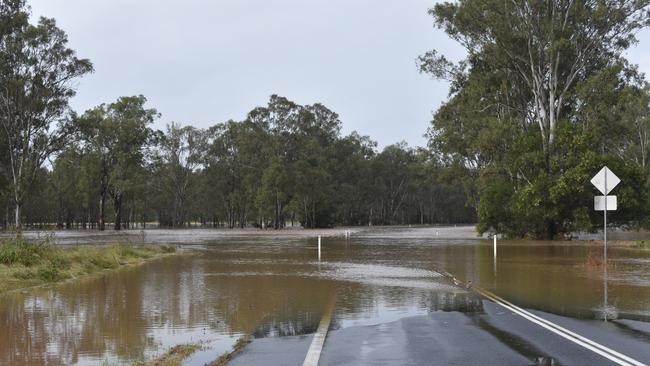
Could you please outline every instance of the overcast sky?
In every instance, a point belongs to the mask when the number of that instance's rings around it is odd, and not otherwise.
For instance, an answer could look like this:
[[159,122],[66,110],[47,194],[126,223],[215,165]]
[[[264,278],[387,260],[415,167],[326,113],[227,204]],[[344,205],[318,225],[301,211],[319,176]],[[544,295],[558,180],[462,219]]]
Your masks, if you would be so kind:
[[[89,58],[95,66],[95,73],[81,79],[72,105],[78,112],[125,95],[143,94],[162,115],[155,127],[162,128],[171,120],[204,128],[229,119],[241,120],[253,107],[266,104],[270,94],[279,94],[301,104],[322,103],[340,115],[344,134],[355,130],[362,134],[369,135],[383,146],[404,140],[411,145],[426,145],[424,135],[433,111],[447,98],[447,85],[418,73],[415,63],[416,56],[434,48],[455,59],[462,59],[463,51],[441,31],[434,28],[427,12],[434,2],[422,0],[220,0],[215,1],[193,0],[176,1],[166,0],[28,0],[35,16],[54,17],[69,36],[70,46],[82,57]],[[646,74],[650,74],[650,32],[645,31],[638,35],[641,41],[628,55]]]

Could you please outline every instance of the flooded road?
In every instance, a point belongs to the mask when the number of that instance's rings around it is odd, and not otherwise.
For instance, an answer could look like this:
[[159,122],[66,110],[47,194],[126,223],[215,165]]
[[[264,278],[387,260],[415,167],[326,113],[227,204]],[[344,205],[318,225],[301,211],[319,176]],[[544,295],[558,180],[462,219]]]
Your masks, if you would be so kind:
[[[597,319],[603,304],[603,278],[598,259],[603,250],[599,247],[547,242],[505,242],[499,246],[498,257],[494,260],[490,241],[476,239],[470,228],[378,229],[356,231],[348,241],[343,236],[323,237],[322,261],[317,260],[317,240],[308,232],[237,232],[201,230],[183,231],[155,230],[130,234],[133,241],[174,243],[196,251],[196,255],[171,257],[90,279],[0,296],[0,365],[77,364],[126,364],[158,355],[174,344],[204,342],[205,348],[186,361],[186,365],[202,365],[229,350],[239,337],[252,334],[256,339],[296,338],[313,333],[317,328],[325,306],[334,297],[336,304],[330,329],[341,332],[379,324],[392,324],[433,314],[449,314],[448,322],[460,321],[454,316],[471,316],[490,312],[482,299],[442,274],[445,270],[464,283],[470,281],[524,307],[564,317],[587,320]],[[608,297],[619,318],[633,320],[636,327],[650,320],[650,250],[611,248]],[[495,342],[515,351],[514,360],[531,358],[533,353],[521,349],[519,337],[488,331]],[[57,238],[63,245],[87,240],[81,233]],[[113,240],[107,235],[93,238],[101,242]]]

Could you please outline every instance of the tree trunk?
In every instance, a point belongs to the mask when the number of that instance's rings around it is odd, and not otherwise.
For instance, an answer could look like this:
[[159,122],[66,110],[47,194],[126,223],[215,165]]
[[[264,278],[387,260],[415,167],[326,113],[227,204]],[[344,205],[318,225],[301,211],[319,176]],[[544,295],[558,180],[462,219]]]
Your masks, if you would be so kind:
[[98,222],[98,230],[100,231],[104,231],[105,229],[105,209],[106,193],[105,191],[100,193],[99,205]]
[[114,230],[118,231],[121,230],[122,208],[122,193],[114,195],[113,202],[114,200],[115,217]]
[[544,239],[547,240],[553,240],[557,234],[557,228],[554,221],[546,221],[544,224],[545,233],[544,234]]
[[21,206],[20,202],[16,202],[15,205],[15,218],[14,216],[15,222],[15,227],[16,229],[20,229],[21,227]]

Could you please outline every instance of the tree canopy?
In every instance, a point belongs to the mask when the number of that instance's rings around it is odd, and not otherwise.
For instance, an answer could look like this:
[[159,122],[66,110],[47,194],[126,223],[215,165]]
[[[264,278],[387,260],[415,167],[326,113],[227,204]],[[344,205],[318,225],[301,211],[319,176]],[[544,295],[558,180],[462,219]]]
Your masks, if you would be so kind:
[[76,58],[75,51],[67,47],[67,37],[64,31],[58,28],[54,19],[41,17],[36,25],[29,23],[29,10],[24,0],[7,0],[0,5],[0,126],[3,139],[5,166],[11,187],[14,212],[14,226],[21,227],[21,208],[28,192],[39,170],[47,158],[65,147],[72,132],[71,119],[72,113],[67,101],[75,94],[73,80],[92,71],[92,65],[88,60]]
[[467,172],[472,186],[468,193],[478,195],[479,231],[499,232],[508,235],[552,238],[578,230],[591,230],[598,216],[590,208],[594,191],[589,188],[589,178],[606,163],[621,175],[625,183],[618,191],[622,209],[615,215],[613,224],[640,225],[647,218],[647,170],[644,162],[648,111],[648,88],[644,77],[622,57],[622,52],[635,42],[634,31],[650,24],[649,1],[574,1],[570,0],[530,1],[463,0],[458,2],[437,4],[430,12],[439,27],[466,49],[467,58],[458,63],[451,62],[435,49],[419,57],[420,71],[451,82],[450,98],[435,114],[429,133],[430,147]]
[[351,225],[477,223],[479,233],[498,233],[513,237],[558,238],[582,230],[593,231],[600,222],[600,214],[592,210],[594,191],[588,180],[606,164],[624,181],[616,190],[620,210],[610,217],[610,225],[633,227],[650,226],[650,86],[641,72],[624,57],[624,51],[636,42],[634,33],[650,24],[650,0],[463,0],[436,4],[429,12],[437,26],[466,49],[466,58],[453,63],[439,50],[432,50],[418,57],[419,71],[450,82],[449,98],[434,114],[428,133],[428,147],[415,148],[401,142],[378,149],[375,141],[356,132],[343,135],[341,116],[321,103],[302,105],[274,94],[265,105],[252,108],[244,119],[220,122],[204,129],[172,122],[162,132],[152,127],[161,116],[142,95],[124,96],[77,114],[68,105],[78,78],[92,71],[92,64],[67,47],[67,36],[52,19],[42,18],[35,24],[29,22],[29,9],[24,0],[11,0],[0,3],[0,150],[0,204],[4,209],[3,226],[62,227],[123,228],[155,226],[168,227],[255,227],[280,229],[292,226],[309,228]]

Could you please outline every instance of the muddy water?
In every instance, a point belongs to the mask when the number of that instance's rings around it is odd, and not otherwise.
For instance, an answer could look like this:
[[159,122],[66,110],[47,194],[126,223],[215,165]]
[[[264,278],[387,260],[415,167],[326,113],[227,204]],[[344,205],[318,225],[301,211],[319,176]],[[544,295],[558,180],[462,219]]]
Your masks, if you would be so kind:
[[[308,334],[316,330],[324,306],[335,296],[336,304],[333,327],[339,328],[362,324],[375,324],[438,310],[470,313],[483,311],[479,299],[440,274],[443,269],[465,282],[470,281],[526,307],[577,317],[594,318],[602,306],[603,292],[602,268],[598,262],[601,249],[541,242],[510,242],[500,245],[497,260],[493,259],[491,242],[476,239],[466,228],[450,229],[374,229],[355,233],[350,241],[340,237],[324,237],[322,259],[317,261],[316,239],[303,235],[218,234],[174,231],[169,237],[158,231],[147,233],[148,241],[177,242],[198,251],[196,255],[168,258],[99,277],[0,297],[0,365],[128,363],[157,355],[174,344],[204,341],[206,348],[185,362],[190,365],[201,365],[227,351],[239,336],[250,334],[261,337]],[[650,320],[650,252],[614,248],[610,253],[608,297],[620,317]],[[83,240],[78,233],[74,240]]]

